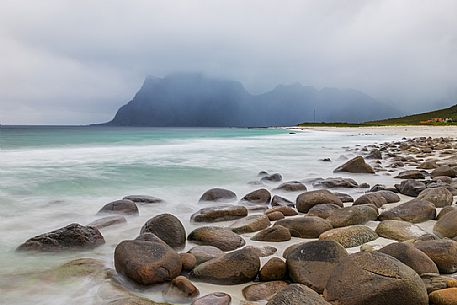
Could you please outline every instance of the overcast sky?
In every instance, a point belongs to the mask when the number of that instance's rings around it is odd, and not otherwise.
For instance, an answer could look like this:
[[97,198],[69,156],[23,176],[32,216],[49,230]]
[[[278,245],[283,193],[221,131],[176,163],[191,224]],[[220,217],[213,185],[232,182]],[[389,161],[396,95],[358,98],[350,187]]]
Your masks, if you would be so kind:
[[137,0],[122,1],[108,0],[38,0],[0,0],[0,124],[81,124],[107,121],[111,119],[118,107],[127,102],[139,88],[146,75],[163,76],[173,72],[185,71],[202,72],[208,75],[239,80],[254,94],[274,88],[279,83],[299,82],[305,85],[359,89],[376,98],[400,105],[404,111],[413,112],[457,103],[457,1],[453,0],[372,0],[257,1]]

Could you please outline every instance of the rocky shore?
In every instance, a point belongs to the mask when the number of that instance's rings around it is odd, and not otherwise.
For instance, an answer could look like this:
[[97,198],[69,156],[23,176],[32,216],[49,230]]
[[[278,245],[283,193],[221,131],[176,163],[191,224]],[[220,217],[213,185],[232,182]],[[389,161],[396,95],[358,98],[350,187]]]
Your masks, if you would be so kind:
[[[457,209],[454,202],[457,191],[457,139],[435,138],[417,137],[395,142],[347,148],[358,154],[355,158],[340,162],[332,176],[300,181],[284,181],[280,173],[259,172],[256,183],[258,189],[241,196],[225,188],[212,188],[194,200],[202,207],[184,220],[167,213],[154,215],[138,229],[137,237],[131,240],[120,240],[113,252],[114,269],[108,268],[109,263],[93,259],[82,258],[36,276],[40,279],[90,276],[104,282],[106,289],[102,303],[116,305],[143,304],[159,304],[141,295],[142,289],[159,286],[163,299],[169,304],[220,305],[239,304],[232,302],[233,294],[242,295],[241,304],[293,305],[297,304],[376,305],[432,304],[437,305],[457,304],[457,281],[454,274],[457,270]],[[165,201],[151,196],[131,195],[103,206],[97,214],[101,217],[91,224],[72,224],[31,238],[18,246],[17,251],[31,255],[41,252],[70,251],[93,251],[105,242],[102,231],[114,226],[122,226],[131,217],[141,214],[143,205],[160,205]],[[397,183],[391,185],[369,184],[362,179],[373,181],[384,175],[394,176]],[[216,285],[218,292],[203,294],[198,287],[203,283]],[[187,232],[183,223],[190,221],[196,228]],[[354,198],[348,190],[361,189],[361,195]],[[344,176],[357,173],[357,179]]]

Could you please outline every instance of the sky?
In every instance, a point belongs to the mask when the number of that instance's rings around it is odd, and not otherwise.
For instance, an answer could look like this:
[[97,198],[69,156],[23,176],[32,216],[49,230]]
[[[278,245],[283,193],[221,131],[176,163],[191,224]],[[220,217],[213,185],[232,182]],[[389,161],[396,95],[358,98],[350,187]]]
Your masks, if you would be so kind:
[[209,76],[241,81],[250,92],[259,93],[270,90],[279,84],[299,83],[320,88],[327,87],[350,88],[362,91],[381,101],[393,104],[406,114],[457,104],[457,1],[453,0],[331,0],[296,1],[242,0],[128,0],[72,0],[0,0],[0,124],[85,124],[109,121],[119,107],[129,101],[138,90],[147,75],[162,77],[174,72],[201,72]]

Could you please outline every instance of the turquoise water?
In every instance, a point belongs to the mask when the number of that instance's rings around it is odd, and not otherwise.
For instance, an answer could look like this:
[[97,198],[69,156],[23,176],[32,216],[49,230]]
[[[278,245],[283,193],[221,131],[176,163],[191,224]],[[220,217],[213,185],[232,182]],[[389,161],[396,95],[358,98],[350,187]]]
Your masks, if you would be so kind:
[[[202,207],[198,200],[202,193],[211,187],[223,187],[233,190],[239,197],[259,187],[265,187],[271,190],[278,184],[259,185],[258,172],[264,170],[281,173],[285,180],[305,180],[310,178],[332,176],[334,168],[355,154],[343,147],[393,140],[398,137],[375,134],[365,134],[356,129],[350,132],[332,132],[306,131],[290,134],[286,129],[135,128],[64,127],[0,127],[0,278],[9,283],[19,273],[29,273],[50,268],[73,258],[87,256],[102,259],[111,267],[114,247],[122,240],[135,238],[144,222],[158,213],[172,213],[180,218],[189,233],[195,226],[189,221],[190,215]],[[96,213],[104,204],[130,194],[145,194],[164,198],[165,204],[140,207],[140,217],[129,217],[126,225],[111,227],[101,230],[107,243],[92,252],[32,255],[15,253],[15,247],[32,236],[58,228],[73,222],[87,224],[97,219]],[[54,287],[49,291],[49,283],[36,283],[28,288],[18,284],[16,288],[3,288],[0,280],[0,304],[97,304],[95,288],[76,290],[72,293],[67,289]],[[145,294],[160,301],[160,295],[152,291]],[[280,194],[294,201],[297,194]],[[321,162],[317,160],[330,156],[333,162]],[[370,182],[366,176],[363,181]]]

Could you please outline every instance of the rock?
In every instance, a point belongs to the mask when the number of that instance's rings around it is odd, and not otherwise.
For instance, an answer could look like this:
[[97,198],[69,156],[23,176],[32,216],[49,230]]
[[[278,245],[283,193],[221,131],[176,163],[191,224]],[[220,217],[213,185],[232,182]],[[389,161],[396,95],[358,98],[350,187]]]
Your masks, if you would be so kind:
[[446,289],[437,290],[429,294],[430,305],[453,305],[457,304],[457,288],[448,288]]
[[442,165],[444,166],[441,166],[432,171],[431,174],[432,177],[445,176],[453,178],[457,177],[456,176],[456,171],[451,167],[447,165]]
[[145,223],[141,229],[140,234],[149,233],[153,233],[171,247],[174,248],[181,248],[185,246],[186,240],[186,233],[184,228],[180,220],[176,216],[169,214],[160,214],[150,219]]
[[118,244],[114,253],[114,259],[115,267],[117,272],[124,275],[139,284],[148,285],[162,283],[169,281],[176,277],[180,274],[182,267],[181,258],[175,251],[164,242],[158,241],[126,240]]
[[218,248],[213,246],[197,246],[190,249],[189,252],[191,254],[196,258],[196,263],[197,265],[218,257],[223,256],[224,252]]
[[327,219],[333,227],[342,227],[352,225],[357,225],[364,224],[371,220],[376,220],[378,217],[378,213],[376,207],[372,207],[371,205],[358,205],[334,210]]
[[213,188],[209,190],[202,194],[201,198],[198,200],[201,202],[207,201],[208,202],[227,202],[234,201],[238,198],[237,197],[235,193],[229,190],[222,188]]
[[125,217],[120,215],[116,215],[112,216],[109,216],[98,219],[94,221],[87,225],[98,229],[100,229],[114,225],[126,223],[127,221]]
[[418,170],[409,170],[401,172],[394,178],[405,179],[425,179],[425,177],[424,173]]
[[451,184],[453,180],[452,179],[451,177],[443,176],[436,176],[438,177],[434,177],[433,176],[432,181],[437,182],[441,181],[442,182],[447,184]]
[[186,271],[189,271],[193,269],[197,264],[197,258],[191,253],[182,253],[178,254],[180,255],[182,265],[182,269]]
[[364,194],[355,200],[354,204],[352,205],[361,205],[370,204],[375,206],[379,208],[388,203],[384,196],[383,196],[377,192],[372,192],[374,193],[368,193]]
[[314,182],[313,186],[317,188],[319,187],[326,188],[354,188],[358,187],[358,183],[354,180],[350,178],[332,177],[324,179],[320,179]]
[[286,287],[278,292],[266,305],[330,305],[330,303],[326,302],[319,294],[304,285],[298,284],[291,284]]
[[424,190],[419,194],[417,198],[420,199],[428,201],[432,203],[438,208],[443,208],[443,207],[452,205],[453,201],[453,194],[445,187],[438,187],[436,188],[428,188]]
[[137,205],[132,200],[124,199],[122,200],[118,200],[107,204],[100,209],[97,213],[97,215],[104,214],[111,214],[132,215],[138,215],[139,211]]
[[262,188],[247,194],[243,197],[242,201],[245,201],[249,203],[258,204],[269,204],[271,199],[271,195],[269,191],[263,188]]
[[436,215],[436,210],[435,206],[431,203],[427,201],[418,199],[414,199],[399,205],[398,206],[383,212],[378,216],[379,220],[402,220],[414,223],[417,223],[429,220],[435,219]]
[[438,167],[438,164],[437,166],[436,161],[430,160],[429,161],[425,161],[421,163],[416,167],[419,169],[434,169]]
[[333,270],[342,258],[347,256],[348,254],[344,248],[339,243],[332,241],[311,241],[303,244],[293,249],[287,256],[287,267],[289,276],[293,282],[303,284],[311,288],[319,293],[322,293]]
[[283,183],[274,190],[277,190],[289,192],[307,191],[305,190],[307,190],[306,186],[302,183],[298,181],[291,181]]
[[259,275],[259,279],[264,282],[269,281],[281,280],[284,279],[287,273],[287,266],[286,264],[281,258],[277,257],[272,257],[261,269]]
[[427,241],[418,241],[414,243],[415,247],[426,254],[436,265],[441,273],[453,273],[457,271],[457,242],[452,240],[429,240]]
[[383,190],[385,190],[388,188],[385,185],[381,184],[375,184],[373,187],[372,186],[368,192],[375,192]]
[[307,215],[312,216],[316,216],[321,218],[326,219],[335,211],[333,210],[341,209],[341,207],[335,204],[319,204],[314,206],[308,211]]
[[354,202],[354,201],[353,197],[348,194],[345,193],[335,192],[334,193],[343,203]]
[[420,275],[426,287],[429,294],[434,291],[437,290],[443,289],[455,286],[455,282],[456,280],[450,277],[434,273],[425,273]]
[[88,226],[83,226],[77,223],[73,223],[62,228],[46,233],[34,237],[29,239],[18,247],[16,251],[33,251],[48,252],[72,250],[76,250],[93,249],[105,243],[105,241],[99,230],[94,227]]
[[279,212],[285,216],[293,216],[298,215],[298,212],[294,209],[291,207],[284,206],[280,206],[278,207],[274,207],[265,211],[265,214],[269,214],[275,212]]
[[382,154],[380,150],[378,149],[372,149],[369,154],[368,154],[366,158],[369,159],[374,159],[381,160],[382,158]]
[[180,303],[187,302],[191,299],[199,295],[199,290],[190,280],[183,276],[179,276],[172,280],[170,284],[162,293],[165,300],[169,302],[175,302]]
[[254,279],[260,269],[260,261],[254,250],[247,247],[239,250],[225,254],[224,255],[201,264],[193,269],[192,274],[194,277],[202,281],[210,283],[225,285],[239,284],[246,283]]
[[428,305],[428,298],[425,286],[419,276],[415,271],[391,256],[378,252],[359,252],[343,258],[335,268],[327,283],[324,293],[324,298],[329,302],[333,304],[350,305],[364,305],[368,304],[385,305],[403,305],[407,304],[424,305]]
[[244,297],[247,301],[251,301],[270,300],[275,294],[288,285],[285,281],[271,281],[270,282],[258,283],[249,285],[245,287],[242,291]]
[[391,256],[397,259],[414,270],[420,275],[424,273],[439,273],[438,269],[436,265],[426,254],[414,247],[411,243],[398,242],[387,245],[378,251]]
[[395,184],[395,188],[402,194],[413,197],[417,197],[426,187],[425,183],[413,179],[403,180],[400,184]]
[[[364,188],[369,189],[370,187],[370,185],[368,183],[364,182],[358,185],[359,188]],[[381,171],[382,169],[383,171],[382,167],[377,168]]]
[[210,294],[194,300],[191,305],[228,305],[231,303],[231,299],[230,295],[227,294],[222,292],[216,292]]
[[449,238],[453,238],[457,236],[457,210],[455,210],[448,213],[443,216],[436,222],[434,226],[433,231],[436,235],[442,238],[446,237]]
[[250,215],[233,223],[230,227],[232,231],[238,234],[242,234],[256,232],[264,229],[270,226],[271,225],[270,221],[266,215]]
[[295,207],[295,204],[291,201],[283,197],[276,195],[272,198],[271,204],[273,207],[278,206],[284,206]]
[[269,220],[271,221],[275,221],[280,220],[285,218],[285,217],[281,212],[277,211],[275,212],[274,212],[266,214]]
[[261,181],[275,182],[279,182],[282,181],[282,176],[278,173],[274,173],[274,174],[263,176],[261,179]]
[[290,231],[291,235],[295,237],[306,238],[317,238],[321,234],[326,231],[332,229],[332,225],[328,221],[318,217],[312,216],[305,216],[297,218],[278,220],[273,226],[281,225],[285,227]]
[[380,195],[384,197],[386,200],[388,204],[395,203],[399,202],[400,201],[400,197],[395,193],[391,191],[387,190],[382,190],[375,192],[375,193]]
[[287,241],[291,239],[291,234],[289,230],[285,227],[281,225],[275,225],[273,226],[265,229],[257,233],[256,235],[251,238],[251,240],[258,241],[278,242]]
[[161,203],[164,201],[161,199],[156,197],[145,195],[130,195],[123,198],[125,200],[130,200],[136,203],[145,204],[154,204]]
[[254,251],[255,254],[260,257],[267,257],[272,255],[277,252],[277,248],[270,246],[256,247],[252,246],[248,246],[245,248],[249,248]]
[[338,197],[327,190],[318,190],[314,191],[305,192],[299,195],[296,200],[296,206],[298,211],[302,213],[306,213],[314,206],[320,204],[335,204],[343,208],[343,203]]
[[380,222],[376,229],[376,233],[380,236],[385,238],[399,241],[416,240],[428,234],[428,233],[416,225],[412,224],[409,222],[398,220],[384,220]]
[[442,208],[438,215],[437,215],[436,219],[439,220],[445,215],[451,212],[456,210],[456,207],[452,206],[447,206],[443,208]]
[[216,247],[224,251],[231,251],[236,249],[245,245],[245,242],[243,238],[231,230],[227,228],[218,227],[212,226],[207,226],[205,227],[201,227],[196,229],[189,234],[188,239],[189,240],[201,245],[212,246]]
[[342,172],[361,173],[374,173],[374,171],[372,167],[366,163],[363,157],[362,156],[358,156],[354,158],[346,162],[346,163],[339,167],[335,169],[335,172]]
[[248,211],[245,206],[237,205],[225,205],[227,206],[222,206],[205,208],[201,209],[197,212],[191,216],[191,220],[195,222],[213,222],[233,220],[237,219],[242,218],[248,215]]
[[378,235],[374,231],[368,227],[363,225],[355,225],[333,229],[322,233],[319,237],[320,240],[332,240],[337,242],[345,248],[356,247],[373,240],[377,239]]

